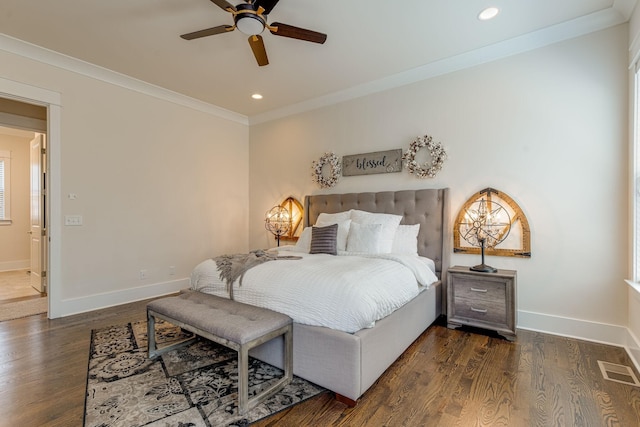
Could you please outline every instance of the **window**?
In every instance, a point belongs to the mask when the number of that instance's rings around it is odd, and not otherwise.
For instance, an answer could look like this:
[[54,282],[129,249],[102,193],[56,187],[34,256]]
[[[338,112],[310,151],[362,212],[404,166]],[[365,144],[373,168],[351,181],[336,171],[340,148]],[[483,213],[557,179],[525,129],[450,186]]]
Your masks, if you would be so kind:
[[632,245],[631,249],[632,277],[630,280],[626,280],[627,284],[640,293],[640,65],[637,61],[635,64],[635,72],[631,94],[633,97],[633,132],[631,148],[631,163],[630,167],[631,173],[629,185],[630,191],[629,203],[631,208],[632,228],[631,234]]
[[9,151],[0,151],[0,224],[10,224],[10,195],[11,159]]

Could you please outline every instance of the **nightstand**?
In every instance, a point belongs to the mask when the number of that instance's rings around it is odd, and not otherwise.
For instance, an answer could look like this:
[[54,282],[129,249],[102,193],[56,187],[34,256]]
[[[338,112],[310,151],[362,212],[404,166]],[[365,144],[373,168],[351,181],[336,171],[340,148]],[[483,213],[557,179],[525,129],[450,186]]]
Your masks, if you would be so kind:
[[469,267],[455,266],[448,270],[447,309],[447,327],[454,328],[465,325],[488,329],[495,331],[512,342],[516,335],[516,320],[517,316],[516,303],[516,286],[517,272],[513,270],[499,270],[495,273],[487,273],[471,271]]

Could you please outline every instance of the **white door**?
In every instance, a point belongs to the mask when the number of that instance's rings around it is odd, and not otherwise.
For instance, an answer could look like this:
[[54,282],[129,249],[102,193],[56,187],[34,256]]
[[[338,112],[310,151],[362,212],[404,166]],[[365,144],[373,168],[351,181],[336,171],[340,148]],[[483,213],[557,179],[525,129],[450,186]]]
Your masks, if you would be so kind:
[[30,270],[31,270],[30,278],[32,287],[42,293],[46,292],[46,259],[45,255],[46,243],[45,204],[45,181],[43,173],[45,164],[44,160],[45,152],[45,135],[36,133],[36,137],[31,141],[30,158],[30,214],[31,260]]

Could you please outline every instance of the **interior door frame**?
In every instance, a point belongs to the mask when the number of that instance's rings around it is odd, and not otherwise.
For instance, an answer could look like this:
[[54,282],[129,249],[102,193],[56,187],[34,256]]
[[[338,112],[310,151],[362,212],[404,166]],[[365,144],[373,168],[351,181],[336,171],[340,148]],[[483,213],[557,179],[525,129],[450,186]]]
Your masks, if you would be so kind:
[[61,185],[61,127],[62,97],[60,93],[46,89],[6,79],[0,77],[0,97],[47,107],[47,153],[45,166],[47,195],[46,215],[49,219],[48,224],[46,259],[48,281],[48,319],[61,317],[63,313],[62,307],[61,274],[62,257],[61,248],[62,223],[61,204],[62,200]]

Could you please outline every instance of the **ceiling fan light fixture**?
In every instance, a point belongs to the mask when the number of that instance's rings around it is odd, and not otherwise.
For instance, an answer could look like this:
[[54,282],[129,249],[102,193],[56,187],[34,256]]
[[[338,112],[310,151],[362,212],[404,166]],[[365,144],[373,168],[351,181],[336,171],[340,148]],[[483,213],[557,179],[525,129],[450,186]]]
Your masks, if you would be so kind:
[[239,31],[247,35],[257,35],[263,32],[265,28],[265,22],[257,15],[246,14],[248,15],[237,16],[236,25]]
[[480,12],[478,16],[478,20],[484,21],[489,20],[494,18],[499,14],[500,10],[496,7],[488,7]]
[[249,36],[261,34],[264,30],[266,26],[265,18],[261,15],[262,9],[255,10],[253,5],[249,3],[241,4],[236,6],[236,11],[234,14],[234,21],[239,31]]
[[221,25],[181,35],[180,37],[186,40],[192,40],[219,34],[229,33],[237,29],[242,33],[249,36],[247,40],[257,64],[261,67],[270,64],[261,34],[267,28],[271,34],[283,37],[322,44],[326,41],[327,35],[322,33],[281,23],[274,22],[271,26],[267,24],[267,16],[280,0],[247,0],[234,6],[226,0],[210,0],[216,5],[233,16],[233,25]]

